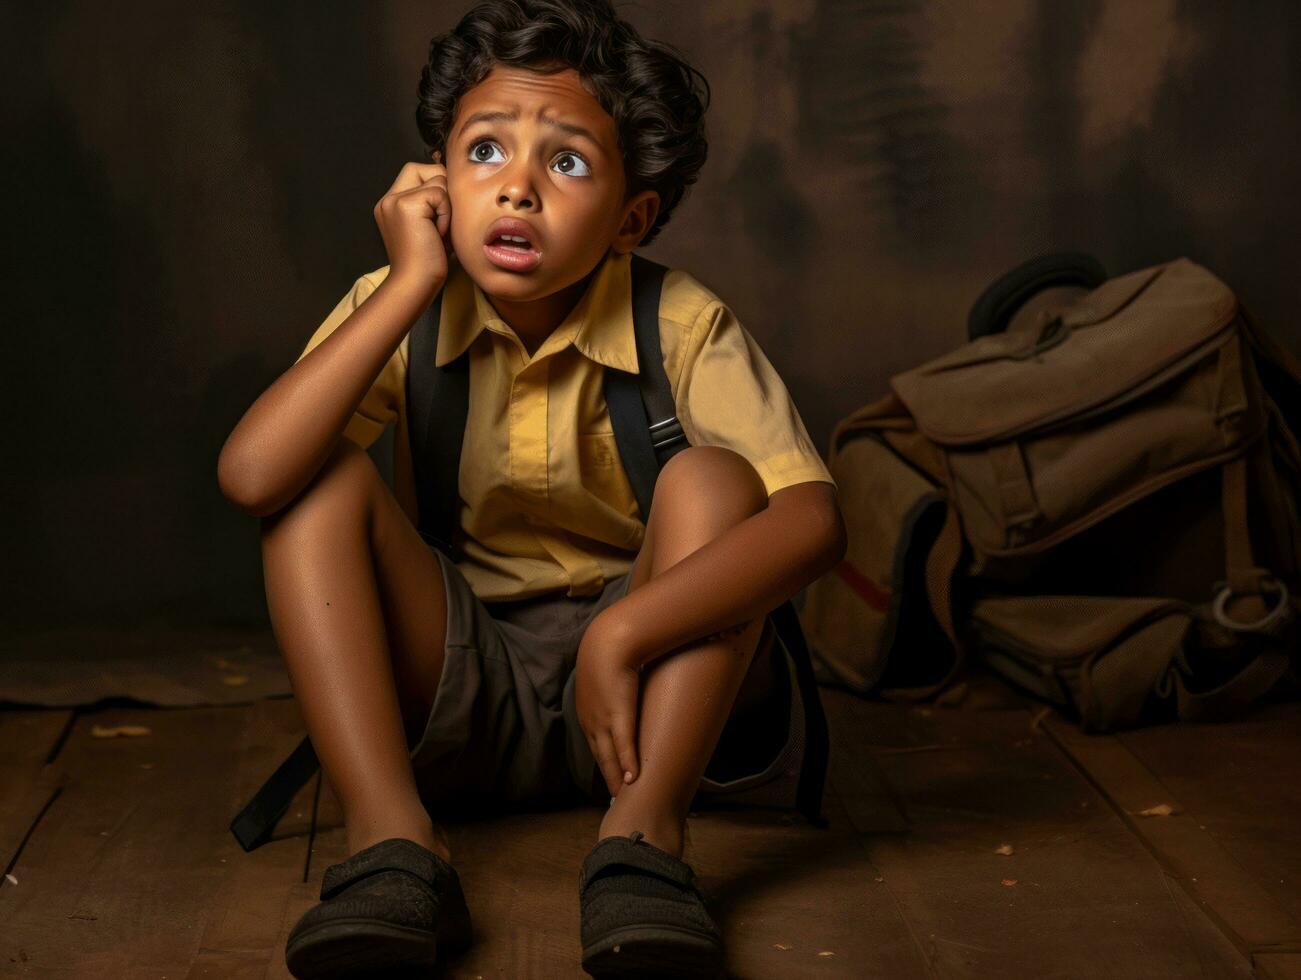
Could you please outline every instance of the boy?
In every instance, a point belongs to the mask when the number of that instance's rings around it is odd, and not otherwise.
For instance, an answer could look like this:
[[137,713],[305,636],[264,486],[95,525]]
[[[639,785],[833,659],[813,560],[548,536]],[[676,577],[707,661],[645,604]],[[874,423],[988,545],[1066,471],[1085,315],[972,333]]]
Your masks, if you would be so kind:
[[[344,810],[350,858],[326,870],[320,902],[293,929],[286,954],[295,977],[323,977],[433,963],[436,947],[464,948],[471,926],[446,836],[425,807],[484,795],[508,802],[566,795],[596,774],[612,799],[579,882],[585,969],[593,975],[717,975],[723,964],[720,938],[682,858],[686,813],[729,717],[763,701],[772,670],[756,658],[768,613],[839,561],[846,545],[833,482],[774,369],[721,301],[680,269],[666,274],[659,313],[661,346],[680,421],[692,444],[665,463],[644,525],[616,448],[600,383],[606,367],[637,372],[628,294],[631,251],[656,237],[707,156],[696,71],[616,17],[608,0],[485,0],[432,44],[416,114],[432,163],[407,163],[374,212],[391,263],[363,276],[315,333],[298,360],[257,399],[229,437],[218,465],[223,493],[260,518],[269,613],[314,747]],[[404,390],[409,328],[441,291],[437,365],[468,355],[471,400],[458,484],[458,562],[418,536]],[[364,451],[390,421],[397,426],[392,494]]]

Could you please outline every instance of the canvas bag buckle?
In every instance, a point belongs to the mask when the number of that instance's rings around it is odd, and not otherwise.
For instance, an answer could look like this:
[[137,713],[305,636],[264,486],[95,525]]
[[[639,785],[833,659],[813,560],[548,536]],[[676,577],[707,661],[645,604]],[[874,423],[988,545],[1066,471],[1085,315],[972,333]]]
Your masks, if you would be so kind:
[[1251,632],[1273,634],[1290,618],[1289,593],[1285,583],[1271,576],[1260,579],[1260,587],[1262,594],[1267,593],[1276,594],[1278,598],[1277,605],[1264,616],[1254,622],[1244,623],[1228,616],[1225,610],[1225,604],[1234,594],[1229,584],[1223,584],[1213,601],[1212,615],[1219,624],[1232,631],[1246,633]]

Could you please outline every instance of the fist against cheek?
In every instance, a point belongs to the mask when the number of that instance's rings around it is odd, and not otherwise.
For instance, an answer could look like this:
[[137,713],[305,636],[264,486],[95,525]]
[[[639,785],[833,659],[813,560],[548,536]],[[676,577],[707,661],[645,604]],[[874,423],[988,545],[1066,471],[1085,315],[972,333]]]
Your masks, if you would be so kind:
[[451,243],[451,205],[447,187],[446,168],[439,162],[423,163],[407,162],[390,188],[375,206],[374,215],[390,261],[390,274],[399,279],[418,282],[427,287],[439,288],[446,281],[449,255],[453,254]]

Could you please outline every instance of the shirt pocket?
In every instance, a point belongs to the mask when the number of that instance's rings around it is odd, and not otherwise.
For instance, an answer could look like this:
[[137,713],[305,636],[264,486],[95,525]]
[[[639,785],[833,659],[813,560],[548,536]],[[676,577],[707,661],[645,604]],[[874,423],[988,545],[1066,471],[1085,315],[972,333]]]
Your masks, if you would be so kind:
[[621,514],[632,520],[640,520],[640,513],[632,487],[623,466],[614,432],[610,430],[578,433],[578,456],[581,482],[586,491],[604,502]]

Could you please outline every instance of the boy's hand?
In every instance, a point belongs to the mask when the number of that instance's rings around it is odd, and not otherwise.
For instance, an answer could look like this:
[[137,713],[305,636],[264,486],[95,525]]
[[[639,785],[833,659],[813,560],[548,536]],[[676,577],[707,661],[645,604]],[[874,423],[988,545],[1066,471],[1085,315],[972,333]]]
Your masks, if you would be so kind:
[[390,276],[417,283],[424,288],[435,291],[446,281],[449,255],[453,253],[450,240],[451,206],[447,188],[446,169],[435,151],[433,163],[408,162],[404,165],[393,185],[374,207],[374,215],[390,260]]
[[613,798],[621,787],[635,780],[637,773],[636,733],[640,684],[640,672],[620,655],[620,651],[597,626],[600,617],[589,625],[580,642],[576,665],[576,708],[580,724]]

